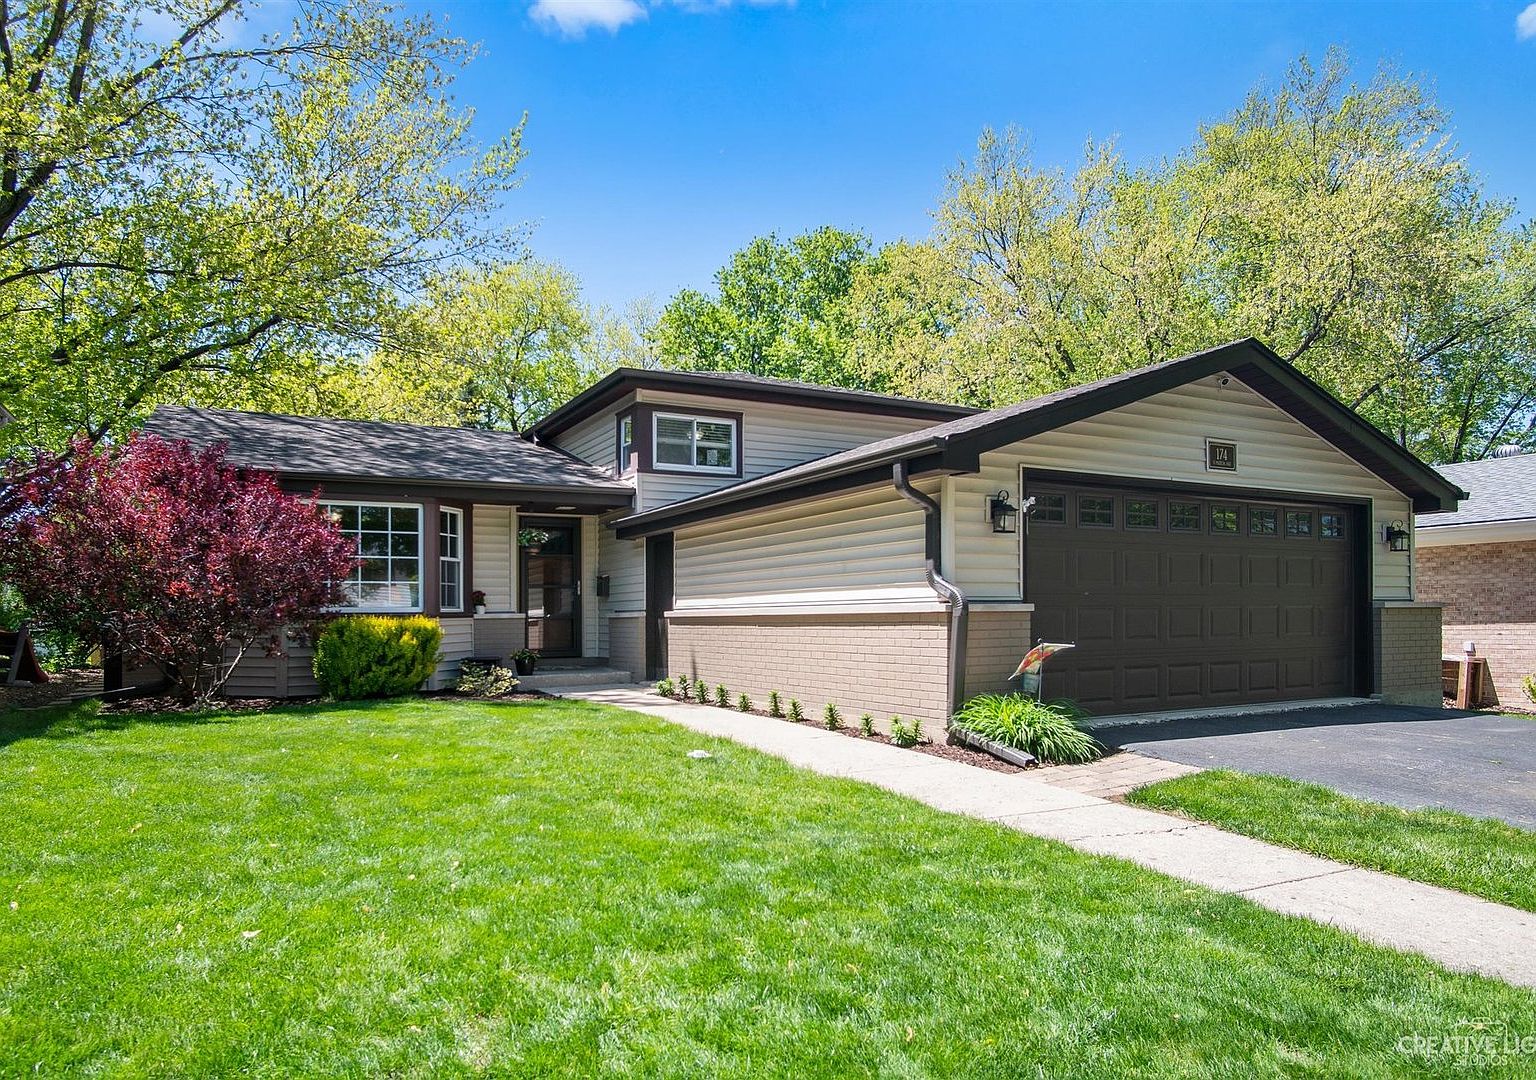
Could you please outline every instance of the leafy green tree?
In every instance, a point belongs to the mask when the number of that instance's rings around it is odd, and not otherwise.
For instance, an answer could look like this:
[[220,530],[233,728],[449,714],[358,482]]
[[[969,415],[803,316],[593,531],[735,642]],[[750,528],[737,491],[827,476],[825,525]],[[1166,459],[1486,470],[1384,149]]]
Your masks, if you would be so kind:
[[18,419],[8,436],[60,446],[76,430],[98,439],[164,399],[220,401],[222,395],[292,369],[295,357],[334,356],[345,347],[377,339],[393,308],[453,259],[504,252],[515,238],[486,226],[521,157],[520,128],[487,149],[474,143],[467,114],[448,95],[451,70],[470,52],[424,19],[405,17],[378,0],[299,4],[291,29],[254,39],[239,0],[21,0],[5,8],[0,45],[0,322],[9,343],[0,396]]
[[782,242],[776,235],[757,238],[736,254],[715,276],[716,294],[712,297],[691,289],[679,293],[662,311],[654,331],[655,355],[664,366],[700,370],[730,370],[839,385],[860,385],[860,375],[848,364],[853,325],[847,302],[857,271],[873,257],[866,237],[826,226]]
[[[950,373],[940,385],[964,400],[987,405],[1056,389],[1249,334],[1263,339],[1415,452],[1440,461],[1481,455],[1501,441],[1531,441],[1536,404],[1536,270],[1531,227],[1516,223],[1512,205],[1487,198],[1447,137],[1445,119],[1419,83],[1384,71],[1364,86],[1349,83],[1344,56],[1332,52],[1319,69],[1301,60],[1273,93],[1256,92],[1230,117],[1204,128],[1186,152],[1148,169],[1131,169],[1110,146],[1091,146],[1074,174],[1037,169],[1016,134],[984,132],[975,157],[956,172],[936,216],[935,247],[942,252],[967,295],[966,316],[940,334]],[[926,328],[906,340],[924,344]]]

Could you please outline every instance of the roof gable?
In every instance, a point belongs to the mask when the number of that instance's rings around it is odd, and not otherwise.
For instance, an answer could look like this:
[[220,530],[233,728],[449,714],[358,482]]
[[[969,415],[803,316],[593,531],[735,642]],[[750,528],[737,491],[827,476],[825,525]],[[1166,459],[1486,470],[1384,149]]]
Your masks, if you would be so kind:
[[1250,338],[996,409],[967,416],[829,456],[663,508],[629,516],[616,523],[620,537],[640,536],[762,504],[772,496],[793,497],[852,483],[851,477],[866,482],[899,461],[915,462],[912,471],[974,472],[981,453],[1120,407],[1219,372],[1229,372],[1395,488],[1410,496],[1416,511],[1451,510],[1465,493],[1390,439],[1264,345]]

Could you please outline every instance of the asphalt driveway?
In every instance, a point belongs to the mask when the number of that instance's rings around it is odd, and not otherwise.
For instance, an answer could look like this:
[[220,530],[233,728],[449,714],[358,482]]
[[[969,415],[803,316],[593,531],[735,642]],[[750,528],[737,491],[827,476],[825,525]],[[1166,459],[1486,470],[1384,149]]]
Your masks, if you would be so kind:
[[1536,719],[1432,709],[1372,704],[1298,710],[1273,714],[1177,720],[1099,728],[1094,733],[1102,742],[1158,758],[1198,766],[1278,775],[1318,783],[1350,795],[1413,809],[1438,805],[1481,817],[1495,817],[1526,828],[1536,828]]

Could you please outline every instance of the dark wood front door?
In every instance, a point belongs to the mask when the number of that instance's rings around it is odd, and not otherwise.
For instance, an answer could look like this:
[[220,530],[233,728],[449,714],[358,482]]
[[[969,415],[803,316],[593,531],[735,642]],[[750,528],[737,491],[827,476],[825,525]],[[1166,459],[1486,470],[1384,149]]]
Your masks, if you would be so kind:
[[648,679],[659,679],[667,676],[668,658],[665,612],[672,608],[674,601],[674,546],[673,535],[669,533],[648,537],[646,543],[646,665]]
[[1028,493],[1035,500],[1025,541],[1028,600],[1034,604],[1033,635],[1077,645],[1046,664],[1044,695],[1072,698],[1093,715],[1349,695],[1357,692],[1356,646],[1361,606],[1357,590],[1357,546],[1364,542],[1353,506],[1148,488],[1030,483]]
[[528,615],[528,647],[546,657],[576,657],[581,655],[580,622],[579,523],[568,519],[520,518],[518,531],[520,608]]

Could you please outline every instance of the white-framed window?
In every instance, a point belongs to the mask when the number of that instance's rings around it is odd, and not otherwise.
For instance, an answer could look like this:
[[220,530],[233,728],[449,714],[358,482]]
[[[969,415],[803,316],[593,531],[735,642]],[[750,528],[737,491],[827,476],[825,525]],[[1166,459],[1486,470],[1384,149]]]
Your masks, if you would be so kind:
[[390,504],[326,501],[320,504],[330,515],[342,533],[353,541],[356,557],[353,572],[343,584],[346,597],[344,608],[374,611],[420,611],[422,606],[422,507],[417,504]]
[[653,423],[653,468],[660,470],[735,474],[737,469],[736,454],[737,421],[733,419],[656,412]]
[[634,419],[632,415],[623,415],[618,420],[618,429],[617,436],[618,450],[617,467],[620,474],[627,472],[630,468],[634,449]]
[[440,609],[446,612],[462,611],[464,607],[463,550],[463,512],[457,509],[441,508],[439,514],[439,553]]

